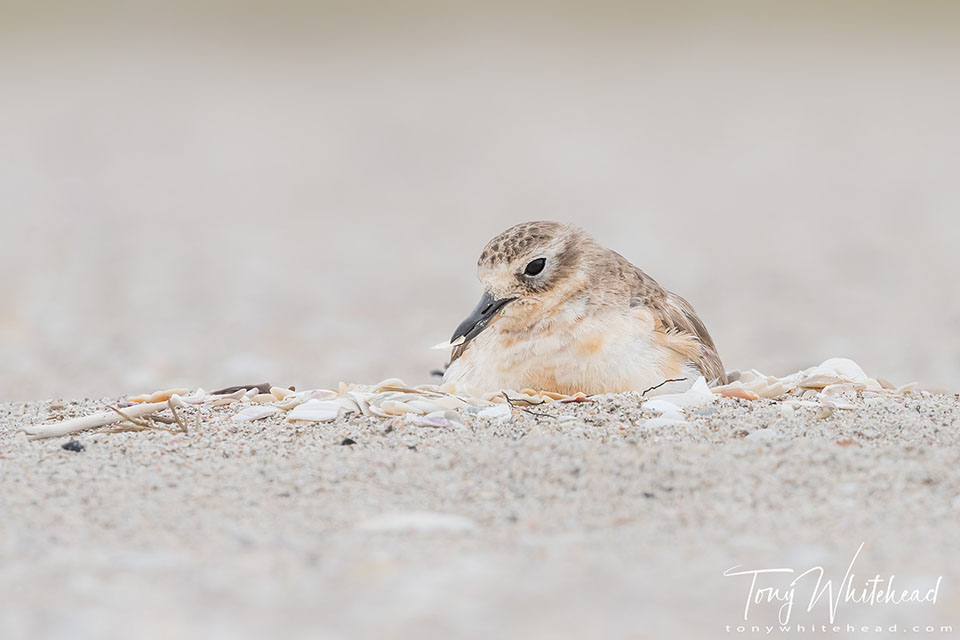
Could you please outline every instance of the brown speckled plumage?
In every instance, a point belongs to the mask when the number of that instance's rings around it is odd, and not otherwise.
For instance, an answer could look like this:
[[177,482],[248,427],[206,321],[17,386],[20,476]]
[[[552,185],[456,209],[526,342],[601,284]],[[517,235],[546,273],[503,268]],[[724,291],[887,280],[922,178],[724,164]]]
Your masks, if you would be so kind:
[[517,225],[507,230],[490,240],[482,252],[478,261],[478,266],[491,265],[497,263],[506,263],[512,261],[540,243],[547,241],[556,235],[565,226],[555,222],[539,221]]

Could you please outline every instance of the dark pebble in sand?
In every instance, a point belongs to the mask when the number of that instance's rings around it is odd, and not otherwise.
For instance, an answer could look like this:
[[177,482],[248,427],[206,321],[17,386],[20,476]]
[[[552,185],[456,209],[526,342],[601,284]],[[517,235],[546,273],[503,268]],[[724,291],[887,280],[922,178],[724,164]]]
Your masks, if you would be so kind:
[[84,445],[77,440],[74,439],[67,442],[62,445],[62,449],[74,452],[81,452],[85,450]]
[[345,446],[358,444],[357,443],[357,442],[351,438],[345,438],[340,444]]

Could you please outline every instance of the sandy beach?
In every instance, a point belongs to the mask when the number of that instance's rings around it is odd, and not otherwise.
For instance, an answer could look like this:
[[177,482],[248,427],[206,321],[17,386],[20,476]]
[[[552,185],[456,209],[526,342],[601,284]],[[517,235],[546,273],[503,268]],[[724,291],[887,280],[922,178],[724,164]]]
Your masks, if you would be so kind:
[[[747,579],[722,576],[730,567],[826,567],[838,584],[861,542],[857,573],[889,575],[914,588],[944,580],[937,604],[838,608],[839,624],[956,625],[960,608],[960,396],[913,393],[902,398],[858,400],[856,408],[821,416],[812,408],[784,410],[782,401],[725,399],[687,413],[688,425],[649,428],[635,395],[604,397],[593,403],[549,405],[547,418],[515,408],[505,420],[464,414],[462,427],[417,427],[396,419],[351,416],[326,424],[290,424],[279,416],[241,425],[229,419],[235,407],[214,408],[188,436],[154,432],[77,435],[83,452],[62,449],[71,436],[29,442],[17,427],[99,411],[103,401],[74,401],[52,410],[49,402],[0,404],[0,586],[3,590],[0,637],[63,638],[451,638],[721,638],[742,619]],[[798,603],[794,623],[826,622],[825,606],[805,614]],[[750,621],[776,624],[776,607],[758,605]]]

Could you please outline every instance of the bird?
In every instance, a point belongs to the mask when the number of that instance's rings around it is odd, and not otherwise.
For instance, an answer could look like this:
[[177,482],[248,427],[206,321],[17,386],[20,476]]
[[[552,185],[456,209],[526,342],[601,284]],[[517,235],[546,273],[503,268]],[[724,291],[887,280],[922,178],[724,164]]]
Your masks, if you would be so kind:
[[673,393],[688,390],[701,375],[711,384],[725,384],[728,379],[711,335],[689,302],[664,288],[616,251],[605,248],[578,226],[550,221],[533,221],[515,225],[490,240],[480,254],[476,272],[484,290],[479,303],[454,332],[450,341],[437,347],[454,347],[442,381],[482,391],[535,389],[564,395],[639,392]]

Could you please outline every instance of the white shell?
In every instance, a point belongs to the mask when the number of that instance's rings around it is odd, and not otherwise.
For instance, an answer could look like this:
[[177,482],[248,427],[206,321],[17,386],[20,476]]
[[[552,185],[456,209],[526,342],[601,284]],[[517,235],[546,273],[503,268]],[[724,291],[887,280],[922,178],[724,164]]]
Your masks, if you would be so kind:
[[493,419],[503,419],[511,417],[511,411],[509,406],[505,404],[501,404],[486,408],[479,411],[476,415],[479,417]]
[[[711,391],[707,385],[704,377],[700,376],[687,391],[682,393],[658,395],[655,399],[659,401],[661,400],[675,405],[680,408],[697,407],[713,403],[717,400],[717,396]],[[643,408],[656,400],[649,400],[643,404],[641,408]]]
[[680,406],[669,400],[664,397],[660,397],[644,402],[641,406],[641,410],[655,411],[660,413],[664,416],[671,417],[679,417],[682,421],[684,417]]
[[845,358],[830,358],[819,365],[803,371],[804,377],[798,385],[804,388],[822,388],[830,385],[846,383],[865,385],[880,386],[876,380],[868,378],[860,366],[853,361]]
[[413,399],[405,402],[406,405],[417,409],[424,414],[428,414],[439,411],[442,412],[443,408],[430,401]]
[[430,402],[441,408],[449,410],[465,408],[465,407],[469,406],[467,402],[455,396],[440,396],[436,397],[431,397]]
[[364,415],[370,415],[369,403],[367,399],[369,396],[360,392],[352,391],[348,391],[347,394],[357,405],[360,411]]
[[357,403],[352,399],[348,397],[340,397],[337,401],[340,406],[344,411],[344,413],[361,413],[361,410]]
[[194,393],[181,397],[182,402],[189,404],[200,404],[207,401],[209,399],[214,398],[217,396],[212,396],[206,392],[203,388],[198,388]]
[[287,421],[330,421],[336,419],[339,415],[341,408],[339,403],[335,401],[324,401],[316,399],[312,399],[298,406],[291,410],[287,416]]
[[303,402],[314,399],[323,400],[331,400],[339,397],[339,393],[326,389],[315,389],[306,391],[297,395]]
[[401,379],[397,378],[387,378],[374,385],[374,389],[380,389],[383,387],[406,387],[406,385]]

